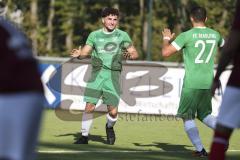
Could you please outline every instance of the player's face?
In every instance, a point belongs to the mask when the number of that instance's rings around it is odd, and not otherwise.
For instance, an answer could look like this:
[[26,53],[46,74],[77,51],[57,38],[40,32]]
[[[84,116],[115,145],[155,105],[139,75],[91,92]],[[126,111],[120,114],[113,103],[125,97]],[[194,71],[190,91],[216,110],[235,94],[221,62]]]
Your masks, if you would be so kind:
[[118,23],[118,16],[114,15],[111,15],[104,17],[102,20],[104,27],[106,30],[106,31],[110,32],[114,30],[116,27]]

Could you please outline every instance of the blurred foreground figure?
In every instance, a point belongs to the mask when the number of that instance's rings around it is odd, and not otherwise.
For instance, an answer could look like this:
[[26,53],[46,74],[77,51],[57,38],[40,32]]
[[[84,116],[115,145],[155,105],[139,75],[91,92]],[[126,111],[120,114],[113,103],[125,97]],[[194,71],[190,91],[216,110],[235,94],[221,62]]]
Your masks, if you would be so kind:
[[39,74],[36,60],[33,57],[30,45],[25,36],[9,22],[1,18],[0,21],[0,160],[30,160],[34,159],[34,151],[37,140],[39,127],[43,106],[43,89]]
[[236,8],[235,17],[230,35],[225,47],[223,48],[221,56],[216,75],[213,82],[212,89],[213,94],[218,86],[219,88],[219,80],[220,76],[230,62],[233,61],[233,67],[226,89],[224,93],[223,98],[218,117],[215,131],[211,148],[211,151],[209,159],[212,160],[225,160],[225,153],[228,147],[229,139],[232,133],[234,128],[240,128],[240,115],[239,117],[240,111],[240,1],[238,0]]

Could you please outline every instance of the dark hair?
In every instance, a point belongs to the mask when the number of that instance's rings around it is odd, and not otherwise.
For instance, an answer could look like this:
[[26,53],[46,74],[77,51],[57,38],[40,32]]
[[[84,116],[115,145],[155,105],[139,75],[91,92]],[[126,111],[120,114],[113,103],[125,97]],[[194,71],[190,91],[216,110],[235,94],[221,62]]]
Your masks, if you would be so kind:
[[109,16],[110,15],[114,15],[119,17],[119,10],[114,8],[112,8],[106,7],[108,8],[104,8],[101,13],[101,15],[103,18]]
[[197,7],[192,8],[190,12],[190,16],[194,19],[195,22],[205,22],[207,14],[207,12],[205,8],[197,6]]

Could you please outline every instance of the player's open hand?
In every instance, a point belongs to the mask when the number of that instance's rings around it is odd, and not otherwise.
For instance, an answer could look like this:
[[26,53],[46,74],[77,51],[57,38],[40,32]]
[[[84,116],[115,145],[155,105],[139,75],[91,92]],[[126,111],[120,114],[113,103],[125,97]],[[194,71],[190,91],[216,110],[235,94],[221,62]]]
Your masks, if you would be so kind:
[[81,47],[80,45],[79,49],[73,49],[70,53],[71,56],[74,57],[79,57],[81,54]]
[[170,40],[174,38],[175,34],[176,33],[172,33],[170,29],[166,28],[164,28],[163,32],[162,30],[163,39],[167,39]]
[[132,58],[131,57],[130,53],[126,50],[125,51],[124,49],[123,54],[124,59],[128,60]]

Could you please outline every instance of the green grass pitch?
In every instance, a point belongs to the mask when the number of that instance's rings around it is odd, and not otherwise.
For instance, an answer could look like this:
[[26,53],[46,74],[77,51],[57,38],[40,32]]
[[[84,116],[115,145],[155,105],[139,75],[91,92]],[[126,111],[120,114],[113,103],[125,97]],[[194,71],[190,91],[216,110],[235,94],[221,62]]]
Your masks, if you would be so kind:
[[[78,145],[72,144],[79,134],[81,123],[81,115],[76,113],[72,114],[66,111],[54,110],[45,110],[42,125],[40,136],[40,140],[38,148],[38,155],[37,160],[76,160],[80,159],[95,160],[144,160],[171,160],[204,159],[202,158],[196,158],[192,157],[192,152],[194,149],[187,137],[184,131],[182,121],[173,117],[159,116],[134,115],[124,114],[119,114],[119,120],[115,126],[115,130],[117,138],[114,146],[105,144],[106,138],[105,131],[106,115],[96,114],[91,131],[90,139],[88,145]],[[240,159],[240,136],[239,131],[235,131],[231,138],[229,150],[227,154],[227,159],[231,160]],[[209,150],[210,144],[212,137],[212,130],[197,121],[201,138],[206,150]]]

